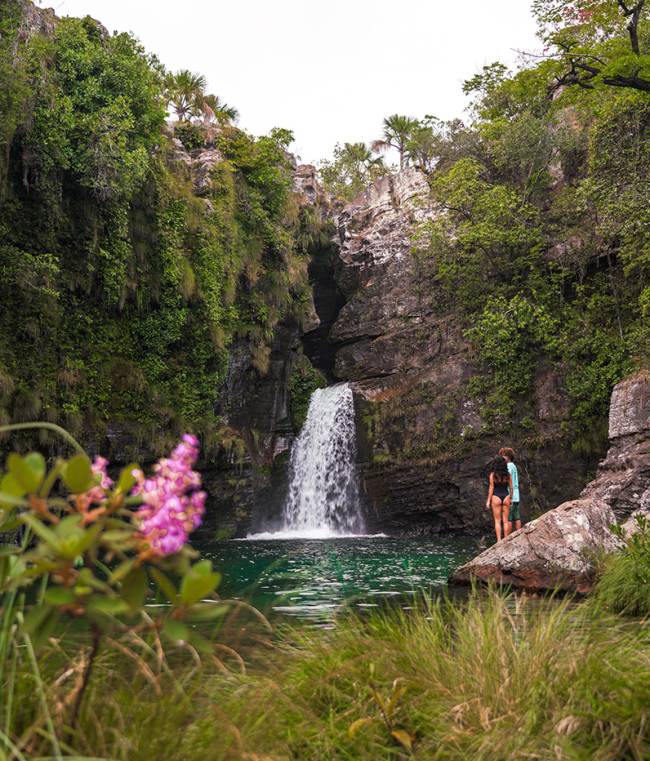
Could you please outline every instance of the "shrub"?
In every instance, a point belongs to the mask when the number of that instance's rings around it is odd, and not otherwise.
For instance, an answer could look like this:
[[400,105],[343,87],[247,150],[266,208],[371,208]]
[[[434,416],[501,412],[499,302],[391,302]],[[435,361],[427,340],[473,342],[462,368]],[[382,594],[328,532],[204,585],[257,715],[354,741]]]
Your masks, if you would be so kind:
[[180,140],[185,148],[189,151],[200,148],[205,144],[205,137],[204,132],[200,125],[187,121],[176,123],[174,130],[174,136]]
[[[54,755],[60,758],[60,746],[40,674],[37,651],[67,621],[76,620],[93,635],[89,653],[80,651],[75,695],[61,710],[71,729],[75,728],[94,663],[102,643],[109,642],[123,652],[132,652],[132,647],[158,648],[160,658],[164,657],[161,642],[204,650],[210,643],[188,625],[187,620],[214,621],[223,615],[223,606],[209,600],[220,579],[209,560],[198,560],[198,554],[187,545],[188,534],[200,524],[206,495],[200,489],[201,478],[192,468],[198,456],[198,440],[187,434],[169,457],[161,460],[147,479],[135,463],[124,468],[115,482],[106,474],[107,461],[99,456],[92,464],[79,445],[64,431],[51,424],[24,424],[3,429],[47,428],[61,434],[78,452],[67,460],[58,457],[49,471],[41,453],[10,454],[0,484],[0,533],[22,529],[21,544],[0,547],[0,689],[4,698],[0,705],[0,720],[6,731],[14,726],[15,671],[27,662],[32,681],[37,687]],[[144,610],[151,583],[165,605]]]

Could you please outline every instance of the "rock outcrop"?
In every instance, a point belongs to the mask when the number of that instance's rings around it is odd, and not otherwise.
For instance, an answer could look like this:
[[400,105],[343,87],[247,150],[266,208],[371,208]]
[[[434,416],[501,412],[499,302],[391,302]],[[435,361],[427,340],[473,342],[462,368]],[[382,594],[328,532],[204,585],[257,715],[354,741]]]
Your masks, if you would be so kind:
[[593,559],[600,551],[611,552],[620,546],[620,542],[609,529],[615,518],[610,508],[601,500],[585,498],[567,502],[526,525],[503,541],[492,546],[453,574],[452,582],[467,583],[473,579],[511,585],[530,590],[556,589],[566,591],[587,592],[593,581]]
[[473,579],[508,584],[525,589],[540,590],[556,589],[587,592],[593,582],[594,560],[601,551],[610,552],[621,546],[621,541],[611,530],[612,523],[626,521],[622,526],[626,535],[635,530],[634,516],[650,511],[650,371],[643,370],[622,381],[614,388],[610,410],[609,432],[612,444],[605,460],[600,464],[597,477],[583,491],[579,499],[567,502],[548,512],[487,550],[453,573],[451,582],[468,583]]
[[[579,494],[598,460],[574,455],[562,441],[561,425],[568,415],[569,403],[556,369],[540,360],[533,391],[533,436],[515,420],[486,421],[470,383],[478,368],[457,314],[440,303],[439,295],[431,287],[433,262],[427,249],[428,223],[443,213],[432,201],[426,176],[413,167],[381,179],[341,210],[336,217],[338,252],[329,293],[330,312],[318,332],[304,338],[305,350],[316,364],[326,355],[333,380],[352,380],[356,394],[361,474],[369,525],[374,530],[403,534],[487,533],[491,523],[484,509],[485,485],[481,470],[500,445],[513,445],[519,456],[525,514],[537,513]],[[323,271],[320,285],[315,285],[317,309],[327,273]]]

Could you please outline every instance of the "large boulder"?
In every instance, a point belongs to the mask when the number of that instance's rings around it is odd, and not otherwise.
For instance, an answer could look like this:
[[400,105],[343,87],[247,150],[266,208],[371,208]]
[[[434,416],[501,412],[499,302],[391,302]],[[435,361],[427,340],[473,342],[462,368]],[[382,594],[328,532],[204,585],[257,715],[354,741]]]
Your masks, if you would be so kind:
[[593,583],[594,559],[600,552],[612,552],[620,546],[620,541],[609,529],[615,517],[606,503],[596,499],[581,499],[567,502],[526,525],[503,541],[494,545],[453,573],[452,580],[457,583],[468,583],[472,580],[504,583],[530,590],[555,589],[569,591],[587,592]]
[[650,506],[650,371],[643,370],[625,379],[614,388],[610,408],[609,428],[611,443],[607,456],[600,465],[596,479],[587,485],[579,499],[564,503],[488,549],[453,573],[450,581],[457,583],[468,583],[472,580],[507,583],[520,588],[539,590],[556,589],[587,592],[593,581],[595,560],[601,551],[610,552],[621,546],[621,541],[610,529],[615,522],[623,522],[623,532],[628,535],[635,530],[637,515],[649,516]]

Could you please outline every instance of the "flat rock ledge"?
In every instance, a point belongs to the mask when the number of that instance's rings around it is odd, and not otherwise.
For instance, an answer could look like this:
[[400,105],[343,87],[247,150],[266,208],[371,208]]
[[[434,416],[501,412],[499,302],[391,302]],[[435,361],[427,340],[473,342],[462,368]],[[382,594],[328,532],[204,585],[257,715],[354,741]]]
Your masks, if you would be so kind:
[[594,559],[602,552],[612,552],[620,547],[621,542],[609,529],[615,521],[614,513],[606,503],[600,500],[587,498],[567,502],[532,521],[455,571],[450,578],[450,583],[469,584],[474,580],[508,585],[530,591],[550,590],[588,592],[593,584]]

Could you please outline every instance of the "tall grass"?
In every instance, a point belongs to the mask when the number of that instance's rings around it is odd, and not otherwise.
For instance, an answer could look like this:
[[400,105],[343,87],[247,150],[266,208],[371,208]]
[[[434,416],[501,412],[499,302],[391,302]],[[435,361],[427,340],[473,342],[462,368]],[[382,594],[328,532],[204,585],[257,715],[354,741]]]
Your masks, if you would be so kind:
[[603,558],[601,570],[592,603],[598,608],[634,616],[650,616],[650,521],[641,514],[636,519],[636,531],[626,538],[624,549],[619,552],[608,555]]
[[[218,662],[202,657],[201,663],[191,656],[156,674],[145,663],[113,650],[101,652],[89,685],[79,723],[63,750],[67,753],[131,761],[241,759],[252,761],[351,759],[494,759],[644,759],[650,757],[650,633],[644,625],[612,617],[592,619],[590,606],[553,601],[528,601],[491,594],[472,596],[467,603],[422,603],[418,611],[342,621],[334,632],[308,629],[286,631],[271,649],[257,650],[245,674],[234,654]],[[41,661],[41,674],[47,683],[51,720],[60,727],[80,664],[70,663],[63,643],[57,643]],[[19,672],[12,742],[25,749],[24,735],[45,718],[29,671]],[[33,747],[38,750],[38,736],[32,731]]]

